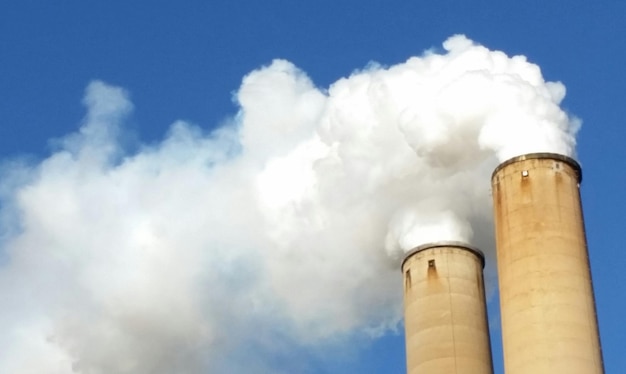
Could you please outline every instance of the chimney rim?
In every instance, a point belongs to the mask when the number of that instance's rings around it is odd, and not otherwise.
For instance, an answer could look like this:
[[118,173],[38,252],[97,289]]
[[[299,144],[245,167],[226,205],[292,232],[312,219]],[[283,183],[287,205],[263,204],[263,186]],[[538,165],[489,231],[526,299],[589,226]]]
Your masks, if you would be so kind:
[[446,247],[463,249],[473,253],[481,260],[482,268],[486,267],[485,266],[485,256],[483,252],[479,249],[465,242],[461,241],[437,241],[416,246],[405,254],[402,261],[400,266],[401,270],[404,268],[404,264],[409,258],[418,253],[429,249]]
[[519,162],[527,160],[536,159],[550,159],[563,162],[567,164],[574,169],[577,176],[578,183],[582,183],[582,169],[579,163],[574,159],[568,156],[556,153],[542,152],[536,153],[530,153],[517,156],[508,159],[498,165],[494,170],[491,177],[492,182],[498,172],[508,165]]

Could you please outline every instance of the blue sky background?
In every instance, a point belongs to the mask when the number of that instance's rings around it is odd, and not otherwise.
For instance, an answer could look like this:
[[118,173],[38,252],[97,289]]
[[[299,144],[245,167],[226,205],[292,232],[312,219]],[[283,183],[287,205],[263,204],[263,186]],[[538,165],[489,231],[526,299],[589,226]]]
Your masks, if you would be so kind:
[[[222,1],[149,1],[7,1],[0,3],[0,156],[4,161],[24,156],[34,160],[47,156],[52,149],[50,140],[75,131],[85,113],[80,101],[89,82],[96,79],[128,89],[135,107],[129,142],[152,143],[162,139],[173,122],[181,118],[208,130],[217,126],[238,110],[231,97],[244,75],[276,58],[285,58],[306,72],[319,87],[324,87],[373,61],[386,65],[396,64],[433,47],[438,48],[447,37],[461,33],[493,50],[501,50],[510,55],[521,54],[540,66],[546,79],[565,83],[568,92],[562,107],[584,120],[577,148],[584,175],[582,193],[597,308],[606,372],[619,373],[626,365],[623,349],[626,344],[626,325],[623,320],[626,295],[624,238],[626,134],[624,125],[626,74],[626,3],[618,1],[432,1],[327,1]],[[404,336],[389,334],[347,355],[326,360],[318,357],[307,358],[318,373],[404,373]],[[498,329],[492,329],[496,373],[503,373]],[[497,298],[489,301],[490,319],[497,321]],[[0,300],[0,309],[11,308]]]

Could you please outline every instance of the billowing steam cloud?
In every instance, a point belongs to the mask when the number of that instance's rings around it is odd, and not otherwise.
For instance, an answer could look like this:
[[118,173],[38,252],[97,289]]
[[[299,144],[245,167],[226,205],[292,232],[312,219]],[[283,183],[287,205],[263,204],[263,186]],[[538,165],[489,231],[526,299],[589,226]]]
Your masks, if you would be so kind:
[[2,234],[0,289],[3,301],[0,313],[0,373],[44,373],[61,374],[306,372],[297,358],[303,348],[310,352],[332,345],[339,347],[349,339],[386,333],[400,322],[401,285],[398,267],[403,251],[432,240],[465,240],[488,250],[492,247],[489,177],[497,162],[522,153],[544,151],[573,155],[578,123],[558,107],[566,92],[563,84],[544,81],[539,68],[520,56],[513,57],[479,46],[460,35],[446,40],[443,54],[430,52],[389,68],[372,65],[332,84],[327,90],[317,88],[301,70],[281,59],[246,76],[236,97],[241,109],[231,123],[209,134],[189,123],[177,122],[163,141],[130,154],[121,147],[118,138],[132,107],[125,90],[94,81],[88,86],[84,102],[89,112],[79,131],[62,139],[56,152],[35,165],[5,162],[0,190]]

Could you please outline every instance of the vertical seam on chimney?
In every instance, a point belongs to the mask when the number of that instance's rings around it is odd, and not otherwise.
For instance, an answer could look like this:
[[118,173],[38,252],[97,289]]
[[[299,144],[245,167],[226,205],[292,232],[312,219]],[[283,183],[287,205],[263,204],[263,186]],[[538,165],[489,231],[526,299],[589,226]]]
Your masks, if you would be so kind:
[[452,335],[453,349],[454,359],[455,373],[458,373],[457,362],[456,343],[455,334],[454,313],[454,309],[452,303],[452,284],[450,278],[450,272],[449,253],[445,253],[446,269],[446,277],[448,284],[448,293],[449,301],[450,317],[452,329]]

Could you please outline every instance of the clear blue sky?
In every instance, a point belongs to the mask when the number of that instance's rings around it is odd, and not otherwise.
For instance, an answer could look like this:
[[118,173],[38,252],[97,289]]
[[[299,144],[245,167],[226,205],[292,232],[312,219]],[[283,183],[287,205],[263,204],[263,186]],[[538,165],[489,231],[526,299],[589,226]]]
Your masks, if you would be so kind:
[[[182,119],[209,131],[237,112],[232,96],[247,73],[278,58],[289,60],[308,74],[318,87],[324,87],[373,61],[389,66],[441,44],[450,35],[461,33],[491,49],[514,55],[521,54],[540,66],[546,80],[563,81],[568,91],[562,107],[584,120],[576,148],[584,172],[582,196],[606,372],[618,373],[626,367],[624,310],[626,290],[624,245],[626,172],[624,88],[626,84],[626,3],[619,1],[593,2],[587,1],[382,1],[330,0],[310,1],[197,1],[175,2],[157,1],[59,1],[4,1],[0,6],[0,158],[5,161],[25,157],[35,163],[52,152],[51,141],[77,130],[86,112],[80,101],[89,82],[99,80],[127,89],[135,108],[129,124],[129,143],[153,144],[162,140],[173,122]],[[404,373],[404,337],[390,333],[341,357],[306,357],[315,373]],[[495,372],[503,373],[497,328],[493,332]],[[490,317],[497,321],[497,298],[489,301]],[[0,299],[1,310],[12,308]]]

